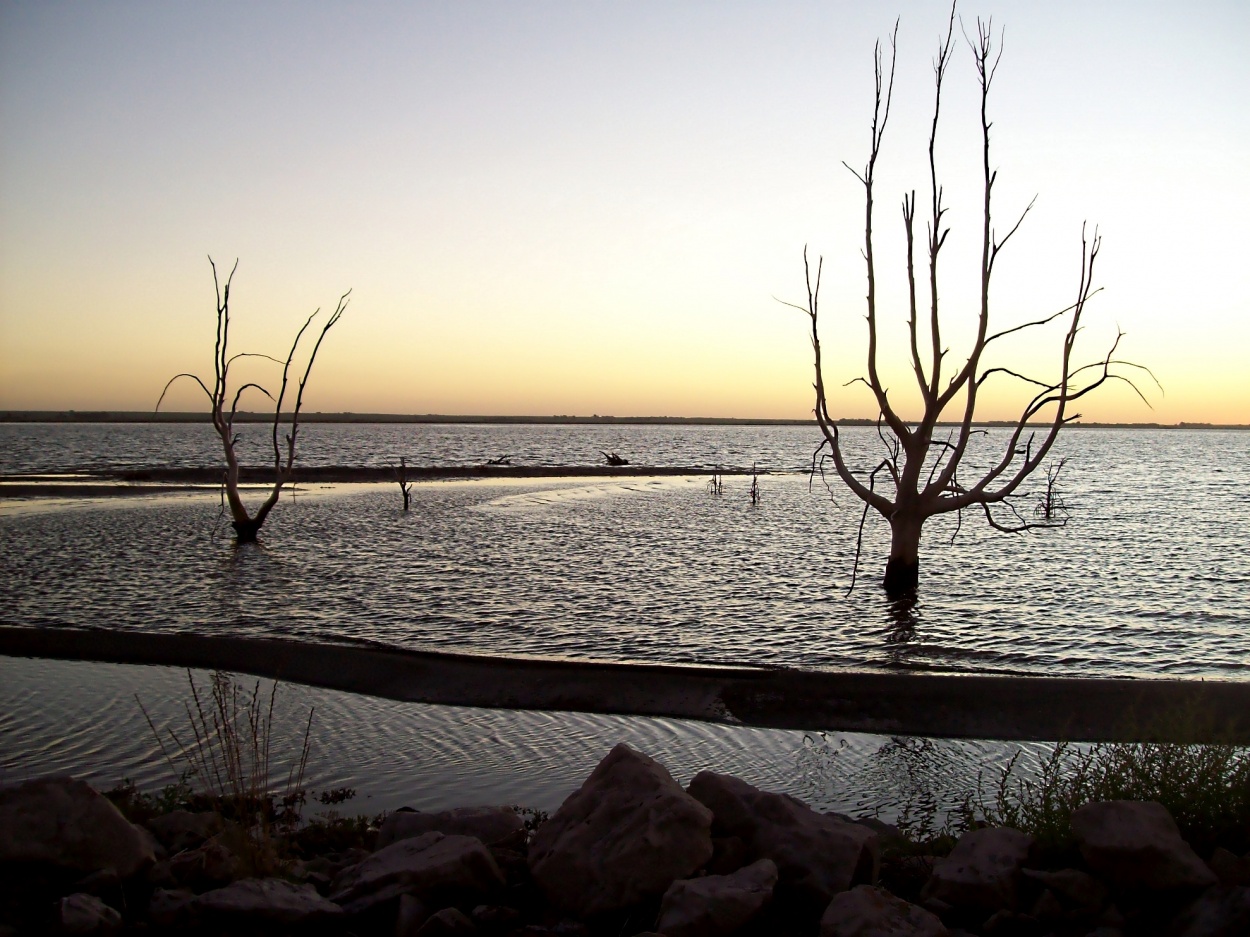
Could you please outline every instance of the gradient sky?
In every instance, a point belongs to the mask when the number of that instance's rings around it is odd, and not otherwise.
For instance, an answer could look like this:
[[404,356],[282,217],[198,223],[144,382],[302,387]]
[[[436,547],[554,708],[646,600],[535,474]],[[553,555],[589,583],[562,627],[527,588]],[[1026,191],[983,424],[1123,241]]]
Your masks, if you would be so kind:
[[[233,348],[282,355],[303,318],[353,288],[352,305],[319,357],[305,406],[320,411],[803,417],[811,414],[811,361],[804,317],[773,299],[803,300],[802,246],[826,256],[823,326],[830,385],[864,373],[862,188],[840,162],[861,166],[867,155],[874,44],[900,15],[896,100],[879,168],[877,224],[886,355],[903,363],[901,193],[926,185],[924,151],[932,94],[930,63],[949,8],[944,2],[853,2],[59,3],[0,3],[0,409],[149,409],[174,372],[211,373],[214,308],[208,253],[227,269],[236,258]],[[979,14],[1006,28],[1005,52],[992,99],[999,230],[1037,193],[1038,204],[996,268],[994,327],[1008,327],[1065,306],[1076,297],[1082,221],[1099,224],[1104,240],[1079,358],[1097,359],[1120,328],[1123,356],[1150,366],[1166,391],[1142,384],[1153,410],[1121,386],[1080,408],[1087,420],[1250,422],[1250,171],[1250,6],[1242,2],[1084,2],[964,4],[969,29]],[[960,43],[948,81],[939,151],[952,227],[942,283],[952,355],[960,353],[976,297],[980,205],[975,76],[968,48]],[[1060,333],[1031,333],[997,360],[1041,377],[1055,373]],[[835,415],[873,416],[862,389],[836,390]],[[984,418],[1012,417],[1019,387],[984,396]],[[189,382],[170,399],[170,409],[203,408]],[[888,364],[888,381],[902,400],[907,371]]]

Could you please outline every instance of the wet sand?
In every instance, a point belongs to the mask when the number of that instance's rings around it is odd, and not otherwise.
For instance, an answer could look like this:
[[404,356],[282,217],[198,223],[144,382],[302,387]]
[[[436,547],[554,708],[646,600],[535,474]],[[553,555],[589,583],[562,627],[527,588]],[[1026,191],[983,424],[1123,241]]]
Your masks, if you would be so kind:
[[[67,476],[31,475],[0,475],[0,498],[85,498],[142,496],[193,491],[217,491],[222,479],[221,469],[188,468],[178,469],[131,470]],[[622,466],[537,466],[479,465],[442,467],[407,467],[407,480],[411,482],[469,479],[617,478],[624,479],[671,476],[751,474],[749,469],[733,468]],[[294,482],[287,489],[301,485],[349,483],[397,483],[395,471],[389,467],[320,466],[298,469]],[[272,486],[272,468],[242,468],[240,474],[240,484],[265,488]]]
[[1250,682],[1060,678],[861,672],[819,672],[785,669],[614,663],[503,658],[363,646],[202,635],[0,627],[0,655],[221,669],[404,701],[496,708],[662,716],[771,728],[867,732],[876,734],[1011,740],[1130,741],[1146,739],[1188,742],[1224,741],[1250,745]]

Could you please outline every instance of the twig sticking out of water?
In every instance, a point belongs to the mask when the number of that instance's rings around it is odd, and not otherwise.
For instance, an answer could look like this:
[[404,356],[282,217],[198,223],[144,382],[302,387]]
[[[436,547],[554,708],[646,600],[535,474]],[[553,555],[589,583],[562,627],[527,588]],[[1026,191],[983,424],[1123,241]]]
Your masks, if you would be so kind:
[[406,465],[406,459],[401,456],[399,467],[396,468],[392,466],[396,479],[401,491],[403,502],[403,509],[406,513],[410,508],[410,493],[412,484],[408,479]]
[[711,478],[707,484],[707,489],[711,495],[720,496],[723,492],[723,479],[721,473],[720,466],[716,466],[715,470]]

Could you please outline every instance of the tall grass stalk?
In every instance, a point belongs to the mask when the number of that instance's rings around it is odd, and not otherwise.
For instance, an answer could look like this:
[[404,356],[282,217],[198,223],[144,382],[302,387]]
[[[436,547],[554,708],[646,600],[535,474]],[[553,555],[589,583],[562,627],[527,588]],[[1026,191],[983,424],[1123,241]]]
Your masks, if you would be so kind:
[[190,670],[186,671],[192,700],[185,703],[189,733],[181,735],[170,727],[163,736],[136,694],[137,700],[165,758],[175,773],[185,773],[222,818],[235,821],[246,833],[243,850],[256,866],[272,865],[275,826],[288,831],[298,825],[305,797],[304,778],[309,753],[314,710],[310,707],[298,755],[291,763],[280,795],[272,776],[273,721],[279,684],[275,680],[266,699],[258,679],[249,692],[229,672],[213,671],[207,693],[203,692]]

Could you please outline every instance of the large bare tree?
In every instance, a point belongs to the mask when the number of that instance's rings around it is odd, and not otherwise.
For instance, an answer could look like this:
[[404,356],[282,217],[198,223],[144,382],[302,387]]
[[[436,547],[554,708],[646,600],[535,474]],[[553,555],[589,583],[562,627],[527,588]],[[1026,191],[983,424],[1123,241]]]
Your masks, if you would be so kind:
[[[886,453],[873,469],[857,473],[847,461],[837,421],[831,415],[822,363],[818,308],[822,257],[813,276],[805,248],[807,306],[792,305],[809,315],[815,366],[815,414],[824,437],[817,455],[831,461],[840,479],[864,504],[864,518],[872,508],[891,525],[891,543],[883,584],[890,595],[911,593],[918,584],[921,534],[925,521],[933,516],[980,508],[993,528],[1010,533],[1058,523],[1055,519],[1027,522],[1010,502],[1022,483],[1045,460],[1063,426],[1079,417],[1071,405],[1111,380],[1123,380],[1141,394],[1121,369],[1141,367],[1115,358],[1121,333],[1102,357],[1080,365],[1074,359],[1074,348],[1088,300],[1097,291],[1092,284],[1101,239],[1082,228],[1080,270],[1074,303],[1047,316],[995,331],[991,327],[991,279],[996,261],[1033,206],[1031,201],[1001,238],[992,224],[991,199],[997,173],[991,168],[988,100],[1001,54],[1001,41],[996,49],[991,24],[978,19],[975,35],[968,38],[979,82],[983,199],[979,276],[979,307],[974,340],[963,362],[947,358],[939,312],[939,259],[949,231],[935,156],[944,81],[951,59],[956,18],[954,8],[934,62],[935,93],[928,147],[929,187],[926,226],[927,284],[919,285],[915,224],[918,206],[914,189],[902,198],[909,308],[908,324],[910,363],[923,409],[917,422],[903,419],[879,373],[877,270],[874,249],[874,176],[889,115],[895,74],[897,23],[890,39],[891,61],[886,72],[880,41],[875,48],[875,90],[869,158],[862,172],[847,166],[863,186],[865,197],[864,257],[867,270],[867,374],[852,381],[868,387],[879,410],[877,428]],[[1021,381],[1031,392],[1001,451],[995,450],[974,481],[961,480],[959,472],[977,428],[974,421],[981,392],[991,379]],[[1064,332],[1057,348],[1057,374],[1041,379],[986,361],[987,348],[1004,337],[1053,323]],[[938,432],[939,421],[955,424],[948,432]]]
[[[283,487],[292,481],[303,394],[321,344],[329,330],[338,322],[349,302],[350,290],[339,298],[335,311],[324,323],[317,337],[298,383],[294,406],[289,415],[289,431],[281,434],[282,410],[291,377],[291,367],[302,338],[321,309],[314,311],[299,330],[284,361],[262,354],[244,352],[231,355],[229,351],[230,293],[233,277],[238,265],[237,259],[223,288],[219,282],[217,269],[210,256],[216,294],[216,331],[214,357],[214,380],[212,389],[194,373],[178,373],[167,383],[156,405],[157,411],[169,389],[179,378],[188,378],[196,382],[210,399],[212,424],[222,443],[226,465],[223,480],[224,493],[232,516],[232,525],[239,543],[254,542],[268,515],[278,501]],[[271,433],[273,459],[271,489],[254,514],[249,512],[239,493],[240,467],[235,447],[239,439],[233,428],[240,399],[248,389],[254,389],[270,398],[274,405]],[[276,397],[256,382],[243,383],[230,398],[228,384],[229,368],[239,358],[264,358],[282,366],[281,383]]]

